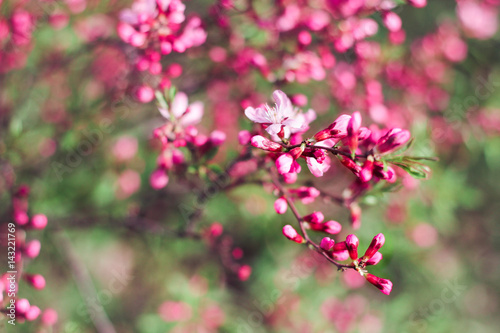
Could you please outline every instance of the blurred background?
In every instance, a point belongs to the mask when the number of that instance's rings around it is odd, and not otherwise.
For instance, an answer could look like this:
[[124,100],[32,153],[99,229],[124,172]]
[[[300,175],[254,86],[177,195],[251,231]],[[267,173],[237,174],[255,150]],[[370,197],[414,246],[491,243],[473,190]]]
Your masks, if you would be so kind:
[[[164,58],[161,63],[173,86],[187,93],[190,101],[203,101],[206,107],[201,126],[206,133],[219,128],[228,137],[208,165],[220,173],[240,151],[238,130],[252,128],[243,115],[244,105],[268,102],[275,87],[291,95],[302,93],[319,115],[311,130],[321,130],[341,113],[361,110],[364,124],[410,128],[415,141],[412,155],[438,157],[440,161],[428,163],[433,172],[427,181],[404,178],[398,192],[371,193],[362,199],[362,228],[356,232],[363,252],[377,232],[385,233],[384,259],[369,272],[394,282],[391,296],[384,295],[350,271],[342,273],[310,251],[287,240],[281,233],[282,226],[296,223],[291,212],[278,216],[273,209],[275,197],[270,187],[261,185],[257,169],[248,184],[232,188],[215,185],[214,179],[199,177],[201,169],[179,168],[170,174],[169,184],[158,192],[150,187],[149,178],[156,166],[159,147],[151,132],[165,122],[154,103],[139,103],[137,87],[151,79],[131,66],[138,51],[120,40],[116,32],[120,11],[131,6],[132,1],[4,1],[0,3],[0,212],[3,236],[11,219],[12,199],[21,185],[30,186],[28,215],[45,214],[49,222],[44,230],[28,229],[17,238],[40,239],[41,252],[35,259],[23,259],[24,272],[42,274],[47,284],[43,290],[35,290],[25,280],[19,283],[18,295],[43,309],[56,309],[58,320],[51,328],[37,320],[10,327],[5,317],[0,319],[7,332],[106,332],[109,323],[119,332],[497,332],[499,326],[500,266],[500,187],[500,36],[497,32],[499,1],[431,1],[421,9],[399,1],[394,11],[401,19],[405,35],[390,34],[383,26],[380,13],[367,13],[380,26],[377,33],[367,39],[381,46],[377,55],[363,58],[358,49],[331,50],[335,62],[322,80],[271,80],[269,72],[279,78],[285,67],[282,60],[297,53],[295,29],[277,34],[255,20],[271,20],[295,1],[252,1],[253,12],[249,14],[247,2],[186,1],[186,14],[198,13],[205,25],[207,40],[203,45]],[[303,174],[298,179],[334,193],[353,180],[353,176],[336,166],[322,179],[312,179]],[[307,206],[297,204],[303,215],[316,209],[345,225],[339,240],[354,231],[349,227],[349,211],[322,200]],[[8,27],[17,9],[28,13],[32,31],[28,41],[13,46]],[[365,103],[367,81],[377,80],[383,93],[383,108]],[[248,52],[257,50],[267,59],[268,69],[245,60]],[[189,217],[197,216],[197,237],[183,231]],[[333,1],[298,1],[312,8],[333,8]],[[343,20],[327,9],[332,27]],[[317,49],[333,45],[318,37]]]

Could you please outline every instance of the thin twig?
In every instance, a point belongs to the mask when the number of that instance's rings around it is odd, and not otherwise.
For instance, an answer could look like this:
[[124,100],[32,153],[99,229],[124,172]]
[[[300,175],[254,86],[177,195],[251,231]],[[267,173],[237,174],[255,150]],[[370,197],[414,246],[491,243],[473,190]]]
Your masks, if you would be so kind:
[[[69,238],[62,232],[58,232],[56,236],[58,243],[58,248],[63,256],[65,256],[82,299],[92,298],[93,299],[98,299],[96,290],[89,273],[85,266],[77,256]],[[90,309],[89,303],[85,301],[89,314],[92,313],[91,319],[98,333],[117,333],[112,323],[106,314],[100,302],[94,302],[92,306],[96,306],[96,309]]]

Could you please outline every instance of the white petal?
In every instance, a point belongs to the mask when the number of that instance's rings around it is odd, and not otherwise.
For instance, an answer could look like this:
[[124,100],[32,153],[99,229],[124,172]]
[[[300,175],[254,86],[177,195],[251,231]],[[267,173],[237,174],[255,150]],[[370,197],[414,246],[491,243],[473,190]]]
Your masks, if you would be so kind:
[[188,112],[183,115],[180,121],[180,122],[183,126],[187,126],[196,124],[200,122],[204,112],[204,106],[202,102],[198,101],[193,103],[189,106]]
[[272,121],[267,115],[267,114],[263,108],[258,108],[254,109],[253,107],[247,107],[245,110],[245,115],[252,121],[256,123],[272,123]]
[[163,117],[170,120],[170,114],[167,109],[162,108],[158,108],[159,111]]
[[277,107],[277,111],[279,115],[283,118],[292,116],[293,110],[292,104],[291,102],[285,93],[279,90],[277,90],[273,92],[273,99],[275,100]]
[[186,94],[182,92],[177,92],[172,102],[171,109],[171,111],[175,117],[177,119],[181,117],[186,110],[188,106],[188,98]]
[[[267,132],[272,135],[276,135],[281,131],[282,125],[280,124],[273,124],[269,126],[266,129]],[[286,132],[286,127],[285,130]]]

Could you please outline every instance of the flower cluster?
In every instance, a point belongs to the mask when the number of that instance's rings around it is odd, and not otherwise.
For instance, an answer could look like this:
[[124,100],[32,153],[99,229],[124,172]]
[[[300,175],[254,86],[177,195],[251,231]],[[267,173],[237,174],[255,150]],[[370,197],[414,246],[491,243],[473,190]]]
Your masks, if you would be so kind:
[[[54,325],[57,320],[57,312],[49,308],[43,311],[38,306],[31,304],[28,299],[18,297],[19,287],[20,280],[24,280],[26,284],[37,290],[41,290],[45,288],[46,283],[45,278],[40,274],[26,272],[26,267],[30,260],[35,259],[39,255],[41,248],[41,242],[37,239],[27,240],[27,233],[31,230],[43,230],[46,226],[48,222],[47,217],[43,214],[35,214],[30,218],[28,214],[28,198],[30,189],[26,184],[18,187],[12,197],[12,218],[15,222],[15,227],[8,226],[8,231],[16,238],[12,238],[12,242],[15,242],[15,256],[8,258],[15,263],[15,278],[13,281],[11,272],[3,274],[0,278],[0,302],[3,306],[8,305],[15,304],[15,318],[21,322],[25,320],[29,321],[33,321],[41,317],[41,324],[48,327]],[[7,314],[11,313],[8,307],[7,310],[2,310]],[[15,289],[15,293],[11,292]]]
[[[202,20],[197,16],[191,16],[183,26],[186,20],[184,3],[179,0],[136,0],[130,9],[123,10],[120,15],[120,22],[117,28],[118,34],[123,41],[140,50],[140,55],[136,60],[136,70],[141,71],[147,71],[154,76],[163,75],[162,87],[169,83],[169,78],[178,76],[177,69],[165,71],[161,63],[162,55],[167,55],[173,52],[183,53],[188,49],[203,44],[207,36],[205,31],[202,27]],[[150,102],[154,97],[150,82],[137,92],[139,102]]]
[[154,130],[153,136],[160,141],[161,147],[161,151],[157,161],[157,167],[150,177],[150,183],[153,188],[158,190],[164,187],[168,184],[169,179],[167,171],[175,167],[181,167],[187,165],[185,154],[181,148],[187,149],[193,162],[202,159],[209,160],[214,154],[219,146],[225,142],[226,138],[225,133],[219,130],[212,131],[208,136],[199,132],[195,126],[200,122],[204,111],[204,106],[202,102],[198,101],[189,104],[187,95],[183,92],[171,93],[175,96],[168,101],[162,97],[159,99],[160,103],[159,110],[160,114],[165,118],[165,124]]

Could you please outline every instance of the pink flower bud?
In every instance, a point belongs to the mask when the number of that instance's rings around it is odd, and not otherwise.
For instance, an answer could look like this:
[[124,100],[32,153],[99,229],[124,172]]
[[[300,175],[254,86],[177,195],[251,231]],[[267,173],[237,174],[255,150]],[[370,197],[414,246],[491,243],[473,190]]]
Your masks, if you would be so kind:
[[359,174],[359,178],[364,182],[368,182],[372,178],[373,174],[373,170],[374,160],[372,156],[369,156],[365,162]]
[[242,258],[244,253],[243,254],[243,250],[240,248],[238,247],[233,249],[232,254],[233,258],[237,260]]
[[340,156],[340,161],[344,166],[352,171],[355,175],[359,175],[362,169],[362,167],[358,165],[351,159],[345,156]]
[[37,319],[41,312],[41,310],[36,306],[30,306],[30,307],[26,313],[25,312],[25,316],[26,320],[31,321]]
[[419,8],[425,7],[427,4],[427,0],[407,0],[408,3],[414,7]]
[[287,211],[288,205],[286,200],[284,197],[280,197],[275,201],[274,206],[275,211],[279,214],[283,214]]
[[314,212],[311,214],[307,215],[303,217],[304,220],[308,222],[319,223],[323,222],[324,218],[324,216],[322,212]]
[[298,234],[294,228],[290,225],[285,225],[282,230],[284,236],[293,241],[300,244],[301,243],[305,242],[304,241],[301,235]]
[[42,324],[46,326],[52,326],[56,323],[58,319],[58,315],[57,311],[51,308],[48,308],[43,311],[41,319]]
[[344,241],[336,243],[335,242],[333,249],[333,251],[340,251],[347,250],[346,242]]
[[335,221],[331,220],[323,223],[317,223],[309,222],[309,225],[312,230],[324,232],[330,234],[337,234],[341,231],[342,227],[341,227],[340,223],[339,223]]
[[349,147],[350,151],[353,153],[357,150],[358,146],[358,135],[362,120],[361,115],[359,112],[354,112],[347,125],[347,136],[344,140],[347,147]]
[[30,304],[28,300],[23,298],[24,299],[18,299],[15,306],[16,308],[16,312],[19,314],[24,314],[29,310],[30,306]]
[[311,43],[312,39],[311,34],[307,31],[304,30],[304,31],[299,32],[298,36],[297,37],[300,44],[304,45],[308,45]]
[[350,212],[351,225],[354,230],[356,230],[360,228],[361,224],[361,215],[362,211],[360,207],[357,203],[354,203],[349,206]]
[[135,95],[138,101],[142,103],[148,103],[152,101],[154,99],[155,95],[154,90],[150,87],[146,85],[143,85],[138,88]]
[[346,247],[349,253],[351,260],[357,260],[358,258],[358,253],[357,249],[359,244],[359,240],[358,239],[355,235],[351,234],[347,236],[346,241]]
[[389,166],[385,166],[381,163],[375,163],[373,172],[375,176],[381,179],[387,180],[390,183],[394,183],[397,179],[396,173],[394,169],[393,168]]
[[246,130],[243,130],[238,133],[238,142],[242,145],[246,145],[250,142],[251,138],[251,134],[250,132]]
[[393,151],[398,148],[405,143],[410,139],[411,135],[409,131],[398,128],[394,128],[389,131],[383,136],[379,139],[375,148],[375,152],[382,154],[388,153]]
[[331,251],[333,248],[335,244],[335,241],[332,239],[328,237],[324,237],[321,241],[320,246],[324,251]]
[[31,226],[35,229],[44,229],[46,226],[48,222],[47,217],[43,214],[37,214],[33,216],[31,220]]
[[365,265],[375,265],[379,263],[383,258],[382,254],[380,252],[376,252],[372,257],[372,258],[367,261],[366,261]]
[[378,233],[373,239],[361,260],[365,261],[371,259],[383,245],[385,241],[385,237],[382,233]]
[[184,153],[181,150],[177,149],[173,149],[172,152],[172,163],[176,165],[183,164],[185,161]]
[[308,100],[307,96],[303,94],[296,94],[291,97],[291,100],[293,104],[298,106],[301,107],[305,106],[307,104]]
[[240,267],[238,271],[238,278],[242,281],[246,281],[250,277],[252,270],[252,268],[248,265],[244,265]]
[[383,23],[386,28],[390,31],[393,32],[401,30],[402,24],[401,18],[395,13],[390,11],[382,13],[382,17]]
[[343,261],[349,259],[349,252],[346,250],[342,250],[338,251],[334,251],[330,254],[332,254],[332,258],[339,261]]
[[158,190],[165,187],[168,184],[169,178],[165,170],[161,168],[157,169],[151,174],[150,179],[150,184],[153,189]]
[[29,274],[25,274],[24,278],[32,287],[38,290],[41,290],[45,288],[46,282],[43,276],[39,274],[35,274],[33,275]]
[[226,134],[223,132],[219,130],[214,130],[210,135],[210,140],[213,145],[218,146],[222,145],[225,142],[226,138]]
[[373,275],[369,273],[367,273],[363,276],[365,276],[366,280],[372,284],[379,289],[383,293],[387,295],[391,293],[393,285],[391,281],[389,280],[380,278]]
[[19,225],[24,225],[28,223],[29,222],[29,218],[26,212],[19,210],[15,210],[13,216],[14,221]]
[[286,173],[288,174],[283,174],[282,176],[284,180],[284,182],[288,184],[292,184],[296,182],[297,178],[297,173]]
[[32,258],[32,259],[38,256],[40,252],[41,246],[41,244],[39,240],[32,240],[25,245],[24,249],[24,253],[25,253],[27,257]]
[[209,229],[209,235],[214,238],[219,237],[223,232],[223,228],[222,224],[216,222],[212,224]]
[[288,153],[285,153],[280,156],[276,161],[276,166],[280,174],[285,174],[291,172],[293,165],[295,161],[292,155]]
[[282,150],[282,146],[279,144],[259,135],[258,135],[251,137],[251,145],[257,148],[259,148],[268,151],[278,152]]

